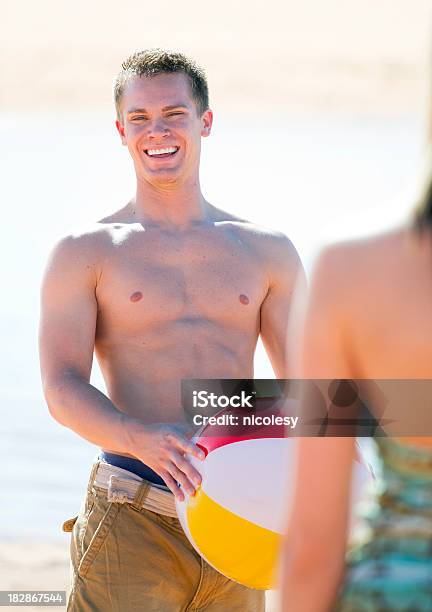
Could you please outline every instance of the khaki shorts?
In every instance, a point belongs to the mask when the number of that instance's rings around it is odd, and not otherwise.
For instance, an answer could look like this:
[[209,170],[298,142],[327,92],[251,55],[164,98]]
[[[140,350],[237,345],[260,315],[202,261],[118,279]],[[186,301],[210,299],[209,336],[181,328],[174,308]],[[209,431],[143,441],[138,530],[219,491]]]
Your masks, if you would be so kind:
[[261,612],[265,610],[265,592],[245,587],[226,578],[206,563],[196,552],[187,539],[177,518],[166,516],[132,504],[108,501],[106,489],[94,486],[95,469],[93,468],[83,506],[77,518],[65,522],[63,529],[72,532],[71,543],[71,589],[67,610],[71,612],[184,612],[188,611],[225,612]]

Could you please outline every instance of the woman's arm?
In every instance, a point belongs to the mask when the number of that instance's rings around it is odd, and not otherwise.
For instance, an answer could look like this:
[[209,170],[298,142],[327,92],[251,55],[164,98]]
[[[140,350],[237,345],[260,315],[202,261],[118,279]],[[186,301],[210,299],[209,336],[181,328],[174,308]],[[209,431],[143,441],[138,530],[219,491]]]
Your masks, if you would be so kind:
[[301,438],[298,447],[296,478],[293,498],[286,536],[283,543],[281,565],[280,584],[283,612],[329,612],[343,574],[349,512],[349,503],[351,468],[355,450],[354,438]]
[[[287,530],[282,549],[280,585],[283,612],[330,612],[344,571],[345,552],[350,511],[350,494],[352,465],[355,453],[355,438],[332,438],[304,437],[298,439],[296,472],[292,502],[289,514]],[[335,249],[329,249],[320,258],[313,273],[308,298],[302,309],[297,309],[297,320],[289,323],[291,327],[300,330],[296,354],[298,362],[297,372],[300,378],[318,378],[322,379],[347,378],[352,377],[346,344],[347,310],[349,306],[349,295],[345,295],[341,262]]]

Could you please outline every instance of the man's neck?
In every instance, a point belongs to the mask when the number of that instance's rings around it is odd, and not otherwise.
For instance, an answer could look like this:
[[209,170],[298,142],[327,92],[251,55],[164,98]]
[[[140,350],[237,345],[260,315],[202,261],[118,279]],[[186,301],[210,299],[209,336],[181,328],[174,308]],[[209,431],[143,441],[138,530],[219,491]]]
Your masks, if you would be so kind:
[[184,229],[194,223],[201,222],[209,219],[211,206],[204,198],[201,192],[198,178],[195,182],[178,185],[155,185],[142,181],[137,182],[136,198],[131,202],[132,213],[137,222],[162,226],[169,228]]

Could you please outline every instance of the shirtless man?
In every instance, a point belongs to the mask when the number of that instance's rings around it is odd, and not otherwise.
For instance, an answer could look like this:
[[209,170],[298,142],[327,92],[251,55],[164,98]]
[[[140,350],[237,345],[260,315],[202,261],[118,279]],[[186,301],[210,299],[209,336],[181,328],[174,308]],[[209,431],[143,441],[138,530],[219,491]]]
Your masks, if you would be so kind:
[[[119,211],[59,241],[49,261],[43,285],[40,341],[43,384],[49,410],[55,419],[102,449],[101,462],[94,464],[85,501],[76,521],[66,522],[66,529],[73,529],[71,549],[73,572],[69,610],[172,611],[205,609],[209,611],[251,611],[264,609],[264,594],[236,584],[211,569],[192,549],[175,517],[168,511],[149,510],[145,499],[154,493],[156,507],[164,494],[164,504],[173,506],[173,496],[184,499],[177,482],[190,494],[200,484],[200,476],[188,460],[189,454],[202,458],[201,451],[188,438],[180,396],[182,378],[253,378],[253,354],[260,333],[277,377],[286,374],[285,345],[289,303],[296,276],[301,267],[295,249],[283,234],[262,229],[212,206],[202,196],[199,179],[200,143],[211,132],[212,118],[204,72],[182,54],[153,50],[134,54],[124,63],[115,85],[118,131],[123,145],[127,146],[135,167],[137,185],[135,198]],[[131,471],[142,481],[134,499],[119,504],[109,496],[106,464]],[[89,383],[93,353],[97,356],[107,388],[108,397]]]

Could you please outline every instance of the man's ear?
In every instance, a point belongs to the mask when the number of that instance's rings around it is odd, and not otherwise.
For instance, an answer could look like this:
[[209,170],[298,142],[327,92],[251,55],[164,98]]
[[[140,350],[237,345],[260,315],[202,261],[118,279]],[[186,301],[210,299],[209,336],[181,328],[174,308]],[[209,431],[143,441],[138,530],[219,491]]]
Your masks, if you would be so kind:
[[201,136],[206,137],[210,135],[213,121],[213,114],[211,110],[207,109],[203,114],[201,118],[202,126],[201,132]]
[[126,146],[126,141],[124,127],[120,122],[119,120],[116,120],[115,124],[121,139],[122,145]]

